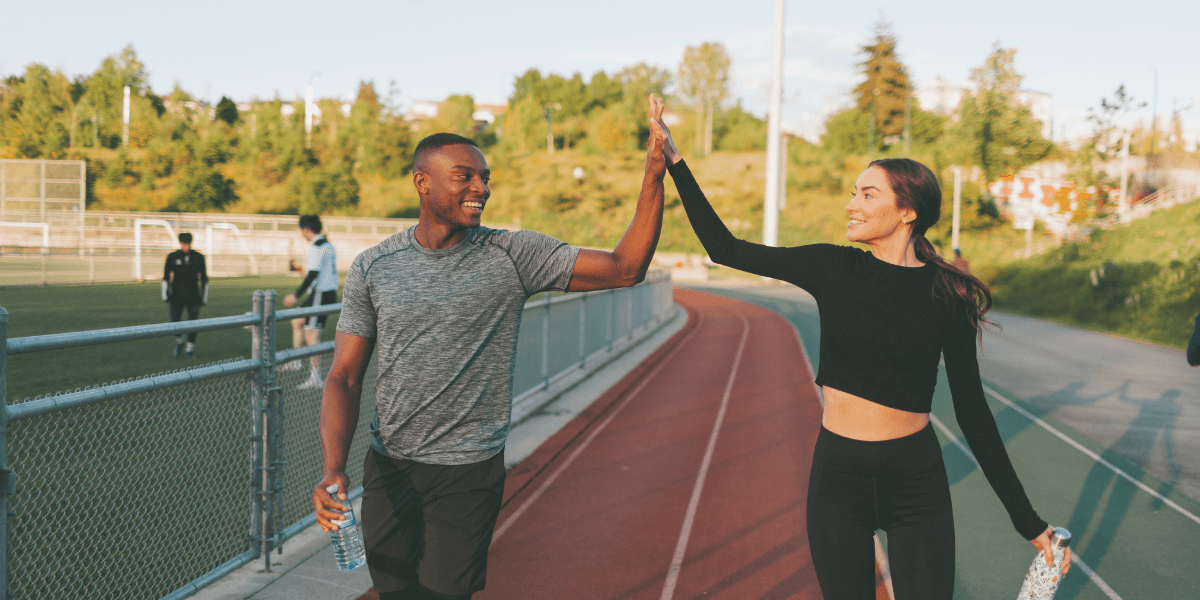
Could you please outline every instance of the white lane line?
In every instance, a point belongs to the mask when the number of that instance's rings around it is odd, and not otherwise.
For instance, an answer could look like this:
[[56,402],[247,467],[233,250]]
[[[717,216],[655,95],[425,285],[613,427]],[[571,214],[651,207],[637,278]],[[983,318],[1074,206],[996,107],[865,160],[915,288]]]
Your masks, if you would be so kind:
[[736,353],[724,393],[693,490],[683,525],[666,579],[660,600],[671,600],[677,583],[703,488],[711,462],[719,432],[724,418],[734,382],[748,337],[750,325],[744,315],[738,315],[743,323],[742,337]]
[[1129,481],[1198,524],[1200,524],[1200,517],[1190,512],[1130,475],[1047,423],[1009,400],[988,386],[984,385],[984,390],[1001,402],[1007,405],[1074,447],[1089,457],[1112,470],[1118,475]]
[[491,545],[494,546],[500,538],[554,482],[594,439],[615,417],[618,413],[636,397],[639,393],[670,361],[702,327],[704,320],[703,314],[697,311],[697,326],[683,338],[676,346],[626,397],[588,436],[568,457],[551,476],[547,478],[493,534]]
[[1072,552],[1072,562],[1080,569],[1104,592],[1106,596],[1112,600],[1122,600],[1122,598],[1110,587],[1087,565],[1080,559],[1078,554]]
[[[1122,600],[1120,596],[1087,565],[1082,561],[1077,553],[1072,553],[1072,562],[1086,574],[1092,582],[1096,584],[1111,600]],[[956,444],[961,451],[979,468],[981,468],[976,458],[967,446],[943,423],[934,415],[930,412],[930,418],[934,425]],[[989,389],[985,386],[985,390]]]

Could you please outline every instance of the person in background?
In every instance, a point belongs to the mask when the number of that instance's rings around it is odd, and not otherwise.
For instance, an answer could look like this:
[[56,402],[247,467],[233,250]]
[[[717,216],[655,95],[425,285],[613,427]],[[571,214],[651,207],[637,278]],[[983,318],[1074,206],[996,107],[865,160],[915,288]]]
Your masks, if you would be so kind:
[[1188,363],[1193,367],[1200,367],[1200,314],[1196,314],[1194,330],[1188,346],[1186,355]]
[[[300,307],[323,306],[337,303],[338,274],[336,249],[322,233],[323,225],[318,215],[304,215],[298,220],[301,233],[311,244],[305,262],[306,277],[294,294],[290,294],[284,298],[284,305],[290,307],[297,304],[299,298],[307,296]],[[297,348],[320,343],[320,337],[327,319],[327,314],[292,320],[293,334],[293,346]],[[320,388],[324,383],[319,368],[319,357],[310,357],[310,374],[308,379],[300,385],[300,389]],[[298,370],[302,368],[300,361],[292,361],[281,366],[281,370]]]
[[[204,255],[191,248],[192,234],[185,232],[178,235],[180,249],[169,254],[165,262],[163,279],[161,283],[161,299],[169,304],[171,322],[177,322],[181,320],[183,312],[186,308],[189,320],[198,319],[201,306],[208,302],[208,280]],[[185,353],[188,359],[197,359],[194,350],[197,333],[192,332],[187,335],[186,346],[183,335],[177,335],[172,355],[178,357]]]
[[955,248],[954,251],[955,257],[950,263],[956,268],[965,273],[970,273],[969,261],[963,257],[960,248]]

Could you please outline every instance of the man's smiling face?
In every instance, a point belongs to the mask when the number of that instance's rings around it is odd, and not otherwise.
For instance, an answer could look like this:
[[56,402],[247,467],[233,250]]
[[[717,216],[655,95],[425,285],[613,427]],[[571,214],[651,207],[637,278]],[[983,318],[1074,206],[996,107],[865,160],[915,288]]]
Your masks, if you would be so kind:
[[490,196],[490,172],[482,152],[476,147],[466,144],[450,144],[426,153],[415,167],[415,183],[421,195],[421,212],[453,229],[472,228],[479,226],[484,208]]

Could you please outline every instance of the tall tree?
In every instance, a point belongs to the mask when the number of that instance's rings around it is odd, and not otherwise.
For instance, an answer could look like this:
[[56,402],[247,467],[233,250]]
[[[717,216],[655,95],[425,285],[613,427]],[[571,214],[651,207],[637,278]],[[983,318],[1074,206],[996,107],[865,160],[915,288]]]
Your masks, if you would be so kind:
[[603,109],[616,104],[622,100],[623,92],[621,83],[610,77],[604,70],[594,73],[588,84],[586,91],[587,104],[585,110],[587,114],[594,110]]
[[615,79],[621,83],[623,91],[621,104],[615,107],[626,122],[627,131],[631,132],[632,139],[630,145],[634,148],[648,137],[649,127],[646,117],[646,105],[648,94],[653,93],[660,97],[665,97],[665,90],[670,85],[672,77],[670,72],[662,68],[643,62],[623,69],[615,75]]
[[71,110],[71,83],[61,72],[53,71],[41,64],[34,63],[28,66],[23,77],[9,79],[0,98],[0,143],[14,147],[18,155],[29,158],[47,157],[59,159],[70,142],[69,126]]
[[437,132],[448,132],[474,138],[476,131],[474,118],[475,106],[473,98],[468,95],[451,95],[439,104],[437,116],[427,131],[421,133],[425,135]]
[[980,166],[986,178],[985,186],[999,176],[1013,173],[1047,155],[1052,148],[1052,144],[1041,136],[1041,124],[1034,118],[1030,109],[1019,101],[1018,94],[1023,76],[1016,72],[1014,63],[1016,48],[1003,49],[997,41],[983,65],[972,70],[971,79],[975,89],[964,95],[958,111],[958,121],[949,131],[963,161]]
[[132,45],[127,45],[121,52],[104,58],[99,67],[86,81],[83,99],[98,112],[99,134],[101,145],[115,148],[120,143],[122,126],[123,86],[129,86],[133,95],[142,96],[148,89],[148,74]]
[[239,112],[236,104],[226,96],[222,96],[215,109],[215,119],[223,121],[232,126],[238,122],[239,118]]
[[910,83],[906,67],[899,59],[896,51],[897,39],[889,22],[883,16],[874,25],[874,36],[871,42],[859,48],[864,60],[858,64],[864,79],[854,90],[856,106],[874,121],[874,130],[877,137],[902,134],[905,127],[906,110],[910,92]]
[[[713,141],[713,121],[715,108],[728,96],[730,76],[731,60],[723,44],[719,42],[706,42],[698,46],[687,46],[678,70],[677,88],[681,95],[695,104],[697,121],[696,151],[711,156]],[[704,131],[703,141],[698,133]]]

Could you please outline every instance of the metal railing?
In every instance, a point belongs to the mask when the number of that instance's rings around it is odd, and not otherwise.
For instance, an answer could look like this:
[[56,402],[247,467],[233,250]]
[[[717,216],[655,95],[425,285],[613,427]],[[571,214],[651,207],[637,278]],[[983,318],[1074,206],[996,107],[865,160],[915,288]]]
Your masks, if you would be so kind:
[[[8,313],[0,307],[0,545],[0,598],[59,599],[90,598],[184,598],[240,567],[260,558],[270,571],[270,553],[316,520],[311,508],[311,487],[322,471],[321,449],[317,440],[321,386],[308,383],[312,360],[323,374],[331,365],[333,342],[276,352],[278,321],[340,312],[341,304],[275,311],[275,291],[256,291],[248,314],[190,321],[7,339]],[[523,316],[514,383],[514,407],[537,401],[537,393],[571,372],[597,368],[600,356],[649,334],[674,315],[670,277],[663,272],[632,288],[548,297],[527,303]],[[11,403],[6,401],[7,355],[20,354],[240,327],[250,328],[251,356]],[[374,359],[368,369],[351,457],[362,457],[369,442],[368,423],[375,411]],[[352,481],[361,480],[361,465],[351,460],[347,470]]]

